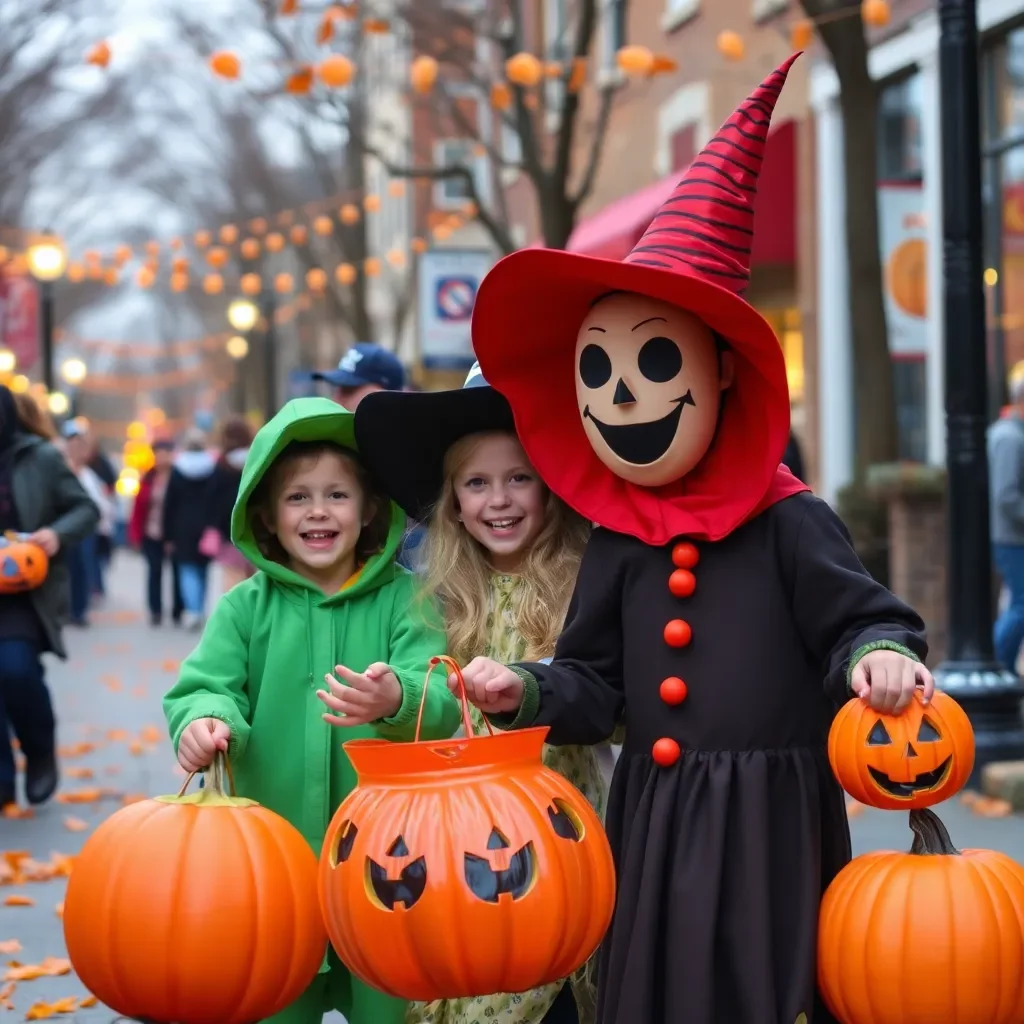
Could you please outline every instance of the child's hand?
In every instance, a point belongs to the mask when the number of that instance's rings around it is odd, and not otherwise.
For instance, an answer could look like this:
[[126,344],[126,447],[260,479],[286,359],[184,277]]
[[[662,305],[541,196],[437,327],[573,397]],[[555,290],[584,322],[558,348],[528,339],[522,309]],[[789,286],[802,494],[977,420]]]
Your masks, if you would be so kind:
[[857,662],[851,677],[851,689],[857,697],[869,699],[871,707],[883,713],[898,713],[908,706],[913,697],[915,689],[919,684],[923,686],[923,703],[928,704],[934,692],[934,679],[925,666],[894,650],[872,650]]
[[[485,657],[475,657],[462,671],[468,700],[485,713],[499,714],[518,710],[522,702],[524,690],[524,683],[520,676],[504,665]],[[458,696],[458,679],[453,673],[448,680],[449,688]]]
[[213,718],[201,718],[190,723],[182,733],[179,741],[177,755],[180,766],[189,773],[197,772],[207,767],[213,760],[218,751],[227,752],[231,736],[230,727],[221,720]]
[[324,677],[331,691],[317,690],[317,697],[337,714],[323,714],[323,719],[331,724],[349,727],[368,724],[381,719],[393,717],[400,708],[403,694],[400,681],[387,664],[379,662],[369,666],[364,673],[357,673],[341,665],[335,666],[335,672],[345,681],[345,685],[329,673]]

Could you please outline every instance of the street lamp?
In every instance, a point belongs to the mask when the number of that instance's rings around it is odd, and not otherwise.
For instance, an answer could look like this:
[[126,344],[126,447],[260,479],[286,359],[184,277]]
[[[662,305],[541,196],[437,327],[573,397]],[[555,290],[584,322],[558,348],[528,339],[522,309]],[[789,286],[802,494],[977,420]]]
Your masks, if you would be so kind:
[[26,249],[26,260],[31,273],[41,285],[41,325],[42,347],[41,359],[44,381],[48,393],[54,390],[53,344],[54,340],[54,282],[63,276],[67,265],[67,253],[61,239],[49,232],[36,237]]
[[225,346],[227,354],[235,363],[235,401],[238,413],[245,415],[247,402],[244,376],[240,363],[247,355],[249,351],[249,342],[243,335],[239,334],[229,338]]
[[49,392],[47,399],[49,411],[56,416],[62,416],[68,413],[70,406],[68,397],[63,393],[59,391]]
[[9,349],[4,348],[0,350],[0,374],[10,374],[15,370],[17,363],[15,354]]
[[246,338],[240,335],[235,335],[228,339],[226,346],[226,352],[232,359],[238,361],[244,358],[248,354],[249,348],[249,344]]
[[939,81],[941,116],[945,328],[945,404],[947,431],[949,632],[947,658],[935,671],[936,684],[959,701],[972,721],[977,749],[973,782],[988,762],[1024,759],[1024,728],[1020,719],[1024,688],[1010,666],[1001,666],[994,656],[988,466],[986,450],[987,384],[982,201],[977,17],[976,0],[939,0]]
[[252,330],[256,325],[259,319],[260,311],[254,303],[246,299],[235,299],[229,306],[227,312],[228,321],[235,330],[244,333]]
[[79,358],[68,358],[62,363],[60,372],[62,378],[70,390],[70,416],[75,417],[77,410],[78,390],[88,374],[88,368],[85,362]]

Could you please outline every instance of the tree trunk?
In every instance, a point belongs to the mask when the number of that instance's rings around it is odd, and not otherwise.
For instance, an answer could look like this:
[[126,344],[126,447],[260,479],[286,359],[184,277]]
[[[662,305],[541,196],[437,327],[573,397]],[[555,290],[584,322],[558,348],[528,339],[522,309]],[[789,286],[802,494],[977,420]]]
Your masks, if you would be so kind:
[[[366,218],[363,214],[354,225],[338,224],[341,240],[341,250],[346,258],[353,262],[358,276],[349,288],[348,309],[348,323],[357,341],[376,341],[374,326],[369,310],[368,296],[369,284],[364,268],[369,247],[368,243]],[[360,196],[366,193],[365,159],[362,147],[353,141],[363,138],[366,130],[365,88],[362,88],[348,110],[349,124],[349,135],[344,152],[344,188]]]
[[[818,32],[830,53],[840,84],[840,101],[843,123],[846,239],[856,447],[855,468],[857,479],[862,481],[866,466],[894,461],[899,457],[892,365],[888,344],[878,223],[877,176],[878,88],[870,76],[867,59],[868,48],[860,18],[855,10],[850,16],[818,25]],[[801,0],[808,17],[835,14],[838,5],[807,0]],[[820,338],[820,345],[834,344],[836,339]]]

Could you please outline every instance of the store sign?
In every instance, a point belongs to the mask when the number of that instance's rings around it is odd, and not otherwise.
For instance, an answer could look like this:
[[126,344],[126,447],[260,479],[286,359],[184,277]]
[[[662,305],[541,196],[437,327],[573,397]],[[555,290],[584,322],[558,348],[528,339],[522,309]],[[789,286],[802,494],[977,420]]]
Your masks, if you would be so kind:
[[24,372],[37,363],[39,356],[40,311],[38,286],[29,275],[8,272],[0,272],[0,344],[14,353],[19,371]]
[[920,184],[880,184],[878,195],[880,243],[884,281],[884,294],[890,353],[894,355],[918,355],[928,352],[927,291],[928,234],[923,208],[923,194]]
[[470,367],[474,361],[470,325],[477,292],[481,281],[494,261],[490,252],[481,250],[435,249],[423,254],[419,259],[418,306],[420,357],[425,369],[457,369]]

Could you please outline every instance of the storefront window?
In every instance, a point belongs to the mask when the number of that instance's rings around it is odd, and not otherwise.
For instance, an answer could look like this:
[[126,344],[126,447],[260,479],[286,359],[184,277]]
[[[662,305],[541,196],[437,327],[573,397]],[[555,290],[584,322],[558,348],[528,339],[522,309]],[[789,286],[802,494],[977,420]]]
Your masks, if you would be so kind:
[[793,422],[795,427],[802,423],[805,391],[804,378],[804,350],[800,311],[796,308],[771,310],[759,310],[776,334],[782,348],[786,366]]
[[921,77],[918,72],[883,87],[879,101],[879,130],[878,135],[879,179],[883,181],[903,180],[922,177],[921,118]]

